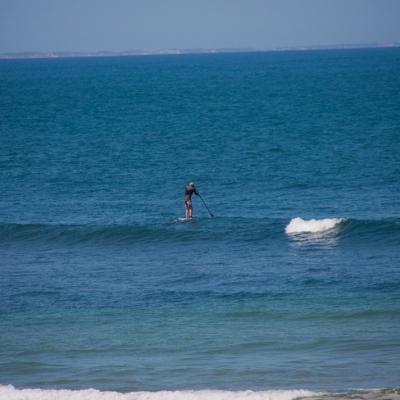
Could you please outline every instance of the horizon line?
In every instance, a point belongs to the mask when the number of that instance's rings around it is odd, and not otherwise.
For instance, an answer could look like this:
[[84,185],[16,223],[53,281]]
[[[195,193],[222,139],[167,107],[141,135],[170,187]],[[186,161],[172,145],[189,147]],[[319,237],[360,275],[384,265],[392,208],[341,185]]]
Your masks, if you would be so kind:
[[298,51],[332,50],[347,49],[390,48],[396,48],[400,47],[400,42],[393,42],[391,43],[372,43],[350,44],[320,45],[310,45],[288,46],[262,48],[252,47],[246,47],[236,48],[232,47],[212,48],[166,48],[154,50],[133,50],[113,51],[109,50],[89,51],[30,51],[8,52],[0,53],[0,59],[29,59],[52,58],[68,58],[91,57],[145,56],[168,55],[210,54],[237,53],[250,53],[273,52]]

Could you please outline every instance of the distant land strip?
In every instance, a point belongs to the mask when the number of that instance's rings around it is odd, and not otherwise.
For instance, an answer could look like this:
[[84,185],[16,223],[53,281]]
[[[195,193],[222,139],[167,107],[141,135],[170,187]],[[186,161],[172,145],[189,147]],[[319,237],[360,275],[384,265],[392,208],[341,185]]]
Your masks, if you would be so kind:
[[67,58],[90,57],[112,57],[135,56],[173,55],[198,54],[238,53],[273,52],[296,51],[328,50],[343,49],[383,48],[396,48],[400,47],[400,43],[389,43],[377,44],[372,43],[368,44],[352,44],[332,45],[310,46],[277,47],[269,48],[227,48],[207,49],[203,48],[183,49],[162,49],[150,51],[137,50],[121,51],[100,51],[80,52],[74,51],[28,52],[16,52],[0,53],[0,59],[29,59],[52,58]]

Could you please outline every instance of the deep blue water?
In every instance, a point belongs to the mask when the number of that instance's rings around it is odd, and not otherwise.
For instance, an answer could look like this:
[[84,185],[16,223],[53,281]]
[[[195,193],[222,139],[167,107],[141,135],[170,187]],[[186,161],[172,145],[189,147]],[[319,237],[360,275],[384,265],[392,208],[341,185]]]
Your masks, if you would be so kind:
[[[256,390],[285,389],[335,390],[399,387],[400,357],[400,49],[357,50],[147,57],[0,61],[0,383],[31,388],[91,388],[120,391],[193,389]],[[194,198],[194,222],[174,223],[184,213],[182,200],[184,185],[193,179],[216,218],[211,218],[198,198]],[[296,217],[305,219],[296,226],[306,229],[315,218],[318,232],[287,233],[285,227]],[[321,219],[344,218],[325,231]]]

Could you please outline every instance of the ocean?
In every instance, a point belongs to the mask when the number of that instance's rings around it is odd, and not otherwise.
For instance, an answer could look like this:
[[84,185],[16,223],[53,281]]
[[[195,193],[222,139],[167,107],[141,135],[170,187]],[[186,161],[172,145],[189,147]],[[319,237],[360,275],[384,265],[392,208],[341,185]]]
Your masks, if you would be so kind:
[[[68,399],[207,400],[289,400],[297,398],[334,399],[400,399],[400,353],[400,48],[128,57],[20,60],[0,60],[0,400]],[[185,184],[193,180],[214,217],[209,214],[200,198],[193,195],[194,219],[188,223],[176,220],[184,216],[183,195]]]

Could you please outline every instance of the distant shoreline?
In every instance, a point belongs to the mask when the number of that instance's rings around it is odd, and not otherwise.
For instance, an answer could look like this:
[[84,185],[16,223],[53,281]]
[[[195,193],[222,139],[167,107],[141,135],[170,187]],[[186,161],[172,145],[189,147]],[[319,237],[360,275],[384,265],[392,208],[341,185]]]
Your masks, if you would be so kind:
[[146,56],[167,55],[207,54],[242,53],[276,52],[297,51],[333,50],[347,49],[390,48],[400,48],[400,43],[386,43],[384,44],[355,44],[343,45],[309,46],[278,47],[274,48],[229,48],[207,49],[200,48],[194,49],[163,49],[151,51],[134,50],[126,51],[104,51],[82,52],[68,52],[62,51],[40,52],[14,52],[0,54],[0,60],[9,59],[37,59],[60,58],[102,57]]

